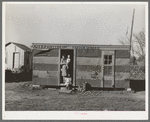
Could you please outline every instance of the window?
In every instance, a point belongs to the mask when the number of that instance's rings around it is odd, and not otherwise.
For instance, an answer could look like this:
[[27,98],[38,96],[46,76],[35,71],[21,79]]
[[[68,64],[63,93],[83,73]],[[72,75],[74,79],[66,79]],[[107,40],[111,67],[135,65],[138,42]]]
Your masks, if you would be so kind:
[[112,55],[104,55],[104,64],[108,65],[111,64],[112,64]]

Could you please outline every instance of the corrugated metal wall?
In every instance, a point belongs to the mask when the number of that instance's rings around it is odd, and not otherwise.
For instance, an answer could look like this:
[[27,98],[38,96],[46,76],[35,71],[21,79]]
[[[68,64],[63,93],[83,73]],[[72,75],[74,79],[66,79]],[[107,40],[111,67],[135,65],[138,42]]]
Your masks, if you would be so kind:
[[49,50],[33,50],[33,78],[34,84],[43,85],[58,85],[59,83],[59,73],[58,69],[59,61],[59,49],[51,49]]

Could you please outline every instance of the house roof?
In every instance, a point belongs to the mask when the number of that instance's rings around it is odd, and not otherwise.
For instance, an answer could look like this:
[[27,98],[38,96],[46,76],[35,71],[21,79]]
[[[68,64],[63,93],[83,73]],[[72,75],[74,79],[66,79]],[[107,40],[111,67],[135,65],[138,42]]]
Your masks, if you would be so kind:
[[128,45],[100,45],[86,44],[61,44],[47,43],[32,43],[32,47],[35,49],[43,49],[56,48],[60,47],[65,48],[69,48],[70,47],[71,48],[72,47],[80,49],[84,48],[89,49],[99,49],[97,48],[101,49],[100,48],[108,49],[109,48],[113,50],[118,49],[122,50],[126,49],[124,50],[129,50],[130,48],[130,46]]
[[24,51],[31,52],[31,49],[25,45],[17,43],[11,42],[8,43],[4,46],[7,46],[11,44],[13,44],[24,50]]

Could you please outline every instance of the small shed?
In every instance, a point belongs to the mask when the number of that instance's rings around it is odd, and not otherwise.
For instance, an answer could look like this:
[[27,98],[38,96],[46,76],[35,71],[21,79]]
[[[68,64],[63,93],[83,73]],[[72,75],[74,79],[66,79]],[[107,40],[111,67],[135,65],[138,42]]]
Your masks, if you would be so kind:
[[10,42],[6,44],[5,47],[5,69],[11,70],[15,70],[13,69],[17,70],[21,68],[22,67],[24,67],[26,71],[27,71],[31,70],[32,66],[32,52],[30,48],[22,44],[11,42]]
[[33,50],[33,80],[35,84],[40,85],[54,86],[58,86],[62,83],[61,76],[61,68],[60,64],[61,58],[63,54],[70,55],[71,61],[71,72],[72,84],[75,86],[80,86],[85,82],[89,83],[92,87],[109,88],[128,88],[130,84],[128,80],[127,80],[130,76],[130,46],[128,45],[95,45],[73,44],[56,44],[38,43],[34,43],[32,44]]

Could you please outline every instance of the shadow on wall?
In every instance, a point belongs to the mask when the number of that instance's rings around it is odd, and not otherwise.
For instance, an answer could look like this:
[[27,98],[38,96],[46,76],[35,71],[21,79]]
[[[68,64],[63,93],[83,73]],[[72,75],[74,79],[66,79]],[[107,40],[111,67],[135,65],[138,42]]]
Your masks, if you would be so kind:
[[21,82],[28,81],[32,81],[32,71],[19,73],[13,73],[9,70],[5,70],[5,82],[9,83],[14,82]]

